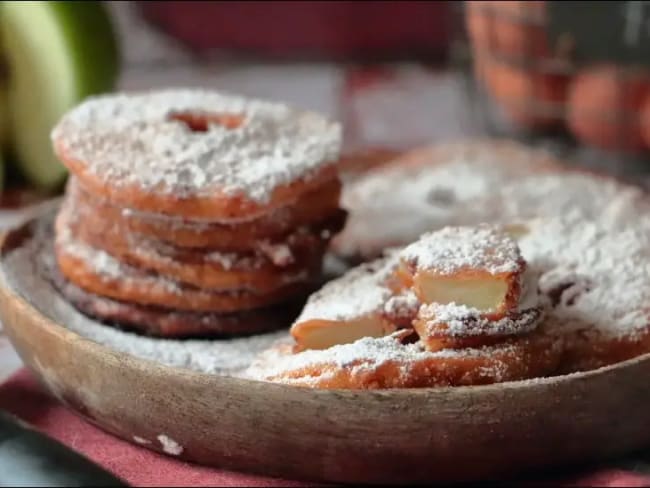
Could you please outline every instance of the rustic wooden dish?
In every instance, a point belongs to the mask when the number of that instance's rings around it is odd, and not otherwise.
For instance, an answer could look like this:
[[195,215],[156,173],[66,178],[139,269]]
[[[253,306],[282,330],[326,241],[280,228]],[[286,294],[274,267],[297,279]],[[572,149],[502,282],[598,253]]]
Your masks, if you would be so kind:
[[[5,283],[0,288],[0,316],[20,356],[54,396],[95,424],[124,439],[197,463],[288,478],[355,483],[409,483],[472,480],[516,475],[529,470],[604,459],[639,448],[650,441],[650,354],[593,372],[538,380],[479,387],[373,391],[319,391],[200,373],[168,367],[112,350],[79,336],[45,316]],[[21,244],[24,227],[1,237],[2,266],[7,252]]]

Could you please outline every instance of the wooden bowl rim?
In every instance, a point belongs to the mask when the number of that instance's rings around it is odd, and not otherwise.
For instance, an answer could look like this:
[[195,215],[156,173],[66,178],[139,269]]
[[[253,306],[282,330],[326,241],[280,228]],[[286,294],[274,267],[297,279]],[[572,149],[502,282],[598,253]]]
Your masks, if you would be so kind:
[[37,220],[42,217],[41,213],[18,226],[0,233],[0,292],[7,296],[11,307],[16,313],[41,327],[49,327],[64,340],[86,349],[94,356],[111,356],[116,360],[129,363],[133,368],[156,373],[161,376],[176,376],[185,377],[187,381],[207,384],[218,380],[224,386],[260,388],[265,387],[289,391],[293,394],[300,392],[316,395],[329,395],[362,397],[383,396],[425,396],[443,394],[447,396],[494,392],[498,390],[524,390],[558,384],[608,374],[650,360],[650,352],[624,361],[592,370],[548,377],[483,385],[412,388],[393,388],[369,390],[334,389],[319,389],[202,372],[185,368],[175,367],[113,349],[74,332],[46,315],[28,301],[9,284],[6,278],[4,259],[7,253],[17,247],[8,247],[9,237],[25,231]]

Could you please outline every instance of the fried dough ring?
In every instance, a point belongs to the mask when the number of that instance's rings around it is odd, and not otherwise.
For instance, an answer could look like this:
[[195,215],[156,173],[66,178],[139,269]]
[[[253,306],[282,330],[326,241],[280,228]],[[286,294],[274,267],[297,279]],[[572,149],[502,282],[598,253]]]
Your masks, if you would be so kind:
[[124,302],[189,311],[225,313],[264,307],[283,302],[304,292],[308,281],[289,284],[265,294],[259,295],[246,290],[224,291],[216,291],[184,285],[156,274],[147,272],[119,262],[106,253],[73,239],[63,219],[57,217],[56,230],[55,252],[60,271],[66,279],[88,292]]
[[139,234],[171,244],[178,247],[199,248],[217,248],[224,251],[250,251],[255,249],[261,240],[274,242],[284,239],[293,229],[328,220],[332,223],[339,221],[329,230],[333,235],[342,229],[345,219],[345,213],[338,208],[341,189],[341,182],[337,179],[326,182],[317,189],[302,196],[294,204],[282,207],[258,218],[231,224],[207,223],[141,213],[122,209],[106,201],[90,195],[81,188],[75,178],[71,177],[67,190],[67,196],[75,202],[75,207],[84,209],[91,219],[97,222],[112,222],[131,233]]
[[[466,220],[480,200],[491,195],[495,179],[500,185],[537,173],[559,171],[563,165],[547,152],[534,150],[514,142],[503,140],[478,139],[452,142],[414,149],[381,166],[368,171],[345,186],[342,196],[342,205],[349,213],[345,228],[332,241],[332,250],[340,257],[354,263],[376,258],[384,249],[403,246],[415,240],[423,233],[451,225],[466,223],[475,224],[475,219]],[[469,171],[485,186],[471,184],[468,192],[466,179]]]
[[269,201],[263,204],[241,195],[232,195],[224,191],[205,196],[201,195],[190,197],[163,193],[159,194],[146,191],[138,185],[130,184],[116,185],[110,182],[106,182],[92,173],[84,162],[72,158],[65,146],[54,144],[59,159],[78,179],[84,189],[119,206],[134,209],[148,213],[158,213],[170,216],[178,216],[188,219],[199,219],[208,221],[233,222],[243,219],[251,219],[262,216],[276,209],[293,204],[303,195],[314,191],[319,187],[335,178],[338,172],[337,166],[333,163],[319,170],[311,177],[276,187],[271,196]]
[[483,321],[481,317],[470,317],[460,318],[464,325],[464,333],[454,335],[449,333],[449,326],[445,323],[432,323],[419,314],[413,322],[413,327],[426,349],[433,352],[445,349],[455,349],[476,348],[495,345],[515,336],[531,332],[538,324],[542,316],[542,308],[531,308],[524,310],[520,310],[496,320],[487,319]]
[[[257,294],[262,294],[274,291],[288,284],[304,281],[308,277],[317,274],[320,269],[325,245],[314,238],[306,240],[315,246],[311,248],[304,247],[295,262],[284,267],[278,267],[263,256],[248,256],[235,258],[231,265],[225,266],[217,261],[212,261],[203,254],[192,256],[185,253],[168,252],[160,253],[152,244],[139,245],[126,237],[116,239],[111,236],[110,241],[103,241],[101,234],[89,232],[83,229],[74,237],[98,249],[101,249],[127,264],[139,269],[148,270],[186,285],[213,290],[247,290]],[[231,259],[230,255],[226,255],[225,260]]]
[[59,217],[70,230],[72,237],[97,249],[102,250],[119,260],[136,268],[155,272],[162,276],[196,287],[217,290],[249,290],[259,294],[270,292],[293,282],[303,281],[319,272],[328,240],[322,238],[305,229],[292,235],[280,251],[275,261],[267,255],[259,253],[243,255],[224,253],[214,251],[209,253],[178,248],[131,235],[115,226],[96,227],[83,216],[83,212],[73,218],[70,204],[65,204]]
[[272,331],[286,327],[296,315],[298,311],[297,303],[286,304],[271,307],[224,314],[177,311],[154,307],[144,306],[114,300],[87,292],[61,277],[59,272],[54,272],[52,278],[55,286],[64,298],[82,313],[102,322],[128,330],[132,330],[147,336],[172,338],[213,337],[226,337],[250,335]]
[[309,351],[291,355],[291,345],[283,344],[262,354],[258,361],[249,369],[250,376],[259,379],[299,386],[326,389],[370,389],[460,386],[478,385],[543,377],[555,373],[561,359],[563,346],[561,337],[539,330],[525,336],[511,339],[501,344],[489,347],[432,353],[412,350],[416,345],[401,345],[394,336],[377,339],[369,339],[338,347],[337,355],[346,359],[337,363],[333,350]]
[[636,331],[628,336],[616,337],[607,337],[593,329],[580,330],[567,334],[565,354],[562,363],[562,373],[568,373],[592,370],[627,360],[650,352],[650,326]]
[[187,89],[125,94],[109,94],[90,98],[64,115],[52,132],[53,149],[58,158],[88,191],[121,207],[191,219],[226,221],[254,218],[297,201],[300,197],[337,177],[341,143],[341,126],[313,112],[296,110],[282,104],[245,98],[213,91]]

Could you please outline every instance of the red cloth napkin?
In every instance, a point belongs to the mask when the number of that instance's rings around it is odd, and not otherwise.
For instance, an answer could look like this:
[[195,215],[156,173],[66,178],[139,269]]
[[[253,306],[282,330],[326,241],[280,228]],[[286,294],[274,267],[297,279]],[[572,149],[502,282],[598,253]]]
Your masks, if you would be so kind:
[[308,486],[303,483],[287,481],[219,470],[193,465],[176,460],[120,440],[89,424],[62,406],[57,401],[42,390],[40,386],[26,370],[21,370],[0,387],[0,408],[7,410],[36,428],[84,455],[133,486],[243,486],[252,487],[293,486]]
[[[29,373],[23,369],[0,387],[0,407],[10,412],[71,448],[83,454],[133,486],[234,486],[261,487],[284,486],[308,486],[307,483],[274,479],[197,466],[163,456],[115,438],[91,425],[69,411],[44,392]],[[615,469],[606,469],[560,481],[524,482],[523,485],[601,486],[606,487],[620,486],[633,487],[650,486],[650,477]]]

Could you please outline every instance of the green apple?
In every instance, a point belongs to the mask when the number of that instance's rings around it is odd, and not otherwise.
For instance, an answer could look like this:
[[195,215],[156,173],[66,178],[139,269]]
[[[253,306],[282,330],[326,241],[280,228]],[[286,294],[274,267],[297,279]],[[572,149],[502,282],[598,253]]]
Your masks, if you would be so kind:
[[1,191],[4,185],[4,168],[5,168],[3,156],[1,152],[0,153],[0,191]]
[[11,148],[25,177],[34,185],[44,190],[50,190],[60,185],[66,176],[65,169],[54,156],[49,134],[63,113],[91,94],[113,90],[119,69],[119,53],[109,14],[99,1],[1,1],[0,6],[0,43],[6,66],[7,99]]
[[5,150],[9,140],[9,120],[8,101],[6,85],[3,81],[2,77],[3,75],[1,61],[0,62],[0,156],[3,150]]
[[[3,58],[0,55],[0,153],[6,150],[9,139],[9,116],[7,90],[7,82],[8,70]],[[0,45],[0,54],[2,51]]]

